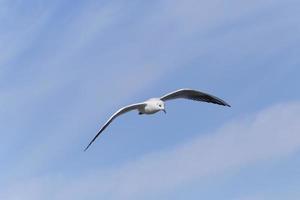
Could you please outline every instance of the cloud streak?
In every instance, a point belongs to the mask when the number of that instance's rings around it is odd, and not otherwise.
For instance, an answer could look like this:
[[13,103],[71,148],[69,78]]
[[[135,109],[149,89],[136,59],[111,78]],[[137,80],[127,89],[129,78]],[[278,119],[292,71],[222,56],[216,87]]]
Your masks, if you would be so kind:
[[[221,128],[214,133],[199,137],[171,149],[154,153],[141,158],[114,169],[104,170],[97,170],[80,177],[73,177],[67,180],[61,179],[45,178],[37,179],[41,183],[37,189],[44,184],[43,191],[55,183],[62,187],[55,187],[54,191],[48,192],[51,193],[50,197],[45,196],[46,192],[42,194],[38,198],[49,199],[80,199],[85,198],[94,199],[98,198],[115,199],[135,199],[144,198],[151,194],[159,193],[170,190],[190,182],[199,180],[204,177],[219,175],[229,170],[237,170],[244,166],[262,162],[272,161],[292,154],[300,150],[300,134],[299,136],[300,125],[298,120],[300,116],[300,102],[294,102],[277,105],[262,111],[252,116],[248,116],[241,120],[232,121]],[[29,183],[24,183],[23,187],[33,190],[36,186],[36,179]],[[6,199],[14,199],[12,194],[6,194]],[[19,194],[20,191],[14,194]]]

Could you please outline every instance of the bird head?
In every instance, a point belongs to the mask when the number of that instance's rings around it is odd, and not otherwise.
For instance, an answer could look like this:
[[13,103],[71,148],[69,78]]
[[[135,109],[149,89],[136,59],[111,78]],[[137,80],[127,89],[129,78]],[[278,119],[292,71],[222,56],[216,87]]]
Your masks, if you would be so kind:
[[156,104],[158,110],[163,111],[166,115],[165,105],[163,101],[162,100],[158,100]]

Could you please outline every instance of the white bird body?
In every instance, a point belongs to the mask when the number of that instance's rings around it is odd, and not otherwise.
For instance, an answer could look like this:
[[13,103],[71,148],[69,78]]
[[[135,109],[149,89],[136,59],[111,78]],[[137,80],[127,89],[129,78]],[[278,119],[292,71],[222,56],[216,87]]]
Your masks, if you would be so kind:
[[147,105],[143,106],[142,106],[138,109],[140,114],[154,114],[162,110],[165,112],[164,102],[158,98],[152,98],[144,102]]
[[163,97],[159,98],[152,98],[144,102],[130,105],[124,107],[120,109],[110,117],[100,130],[85,149],[85,152],[96,139],[106,128],[115,118],[123,114],[133,110],[138,110],[139,114],[154,114],[160,111],[162,111],[166,113],[165,106],[165,101],[177,99],[179,98],[192,100],[205,102],[217,104],[230,107],[230,105],[221,99],[212,95],[202,92],[196,90],[188,89],[182,89],[175,91],[165,95]]

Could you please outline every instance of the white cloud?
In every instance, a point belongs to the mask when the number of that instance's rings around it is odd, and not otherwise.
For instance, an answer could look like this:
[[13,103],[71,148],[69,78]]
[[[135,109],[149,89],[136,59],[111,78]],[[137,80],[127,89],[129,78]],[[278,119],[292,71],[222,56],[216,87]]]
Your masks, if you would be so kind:
[[[228,123],[214,133],[199,137],[171,149],[147,155],[137,160],[114,169],[104,170],[96,170],[91,173],[68,179],[58,179],[56,180],[45,178],[38,180],[47,187],[52,184],[58,184],[60,188],[56,187],[49,197],[41,195],[39,198],[48,199],[94,199],[98,198],[115,199],[138,199],[154,193],[158,193],[176,188],[192,181],[199,180],[203,177],[216,175],[225,173],[229,170],[239,169],[250,164],[254,164],[260,162],[265,162],[283,158],[300,150],[300,126],[299,122],[300,114],[300,102],[295,102],[277,105],[262,111],[254,115]],[[28,187],[34,192],[38,192],[40,185],[34,190],[36,179],[32,182],[24,183],[23,187]],[[6,193],[5,199],[12,199],[9,194]],[[26,193],[22,196],[26,197]]]
[[259,113],[255,116],[244,120],[238,120],[225,126],[215,133],[202,137],[197,138],[172,150],[155,154],[148,156],[117,171],[117,180],[113,180],[115,183],[113,191],[121,196],[126,196],[130,199],[138,194],[154,192],[175,187],[186,182],[199,179],[204,176],[212,175],[261,161],[277,159],[295,152],[300,149],[300,137],[299,133],[300,129],[299,119],[300,115],[300,103],[293,103],[279,105],[266,110]]

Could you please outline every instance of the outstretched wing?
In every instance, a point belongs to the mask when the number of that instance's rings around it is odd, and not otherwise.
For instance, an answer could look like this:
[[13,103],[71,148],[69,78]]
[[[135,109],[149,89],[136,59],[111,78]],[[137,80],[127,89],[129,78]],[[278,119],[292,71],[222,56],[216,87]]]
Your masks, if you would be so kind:
[[164,96],[160,98],[162,101],[166,101],[181,98],[188,99],[197,101],[201,101],[211,103],[217,104],[230,107],[230,105],[223,100],[219,98],[209,94],[202,92],[190,89],[181,89],[176,91],[175,91]]
[[124,107],[120,109],[110,117],[108,121],[104,124],[100,130],[96,135],[91,141],[87,147],[86,147],[84,151],[86,151],[97,138],[107,127],[115,118],[127,112],[140,108],[141,106],[145,106],[147,104],[143,103],[137,103],[139,104],[134,104]]

